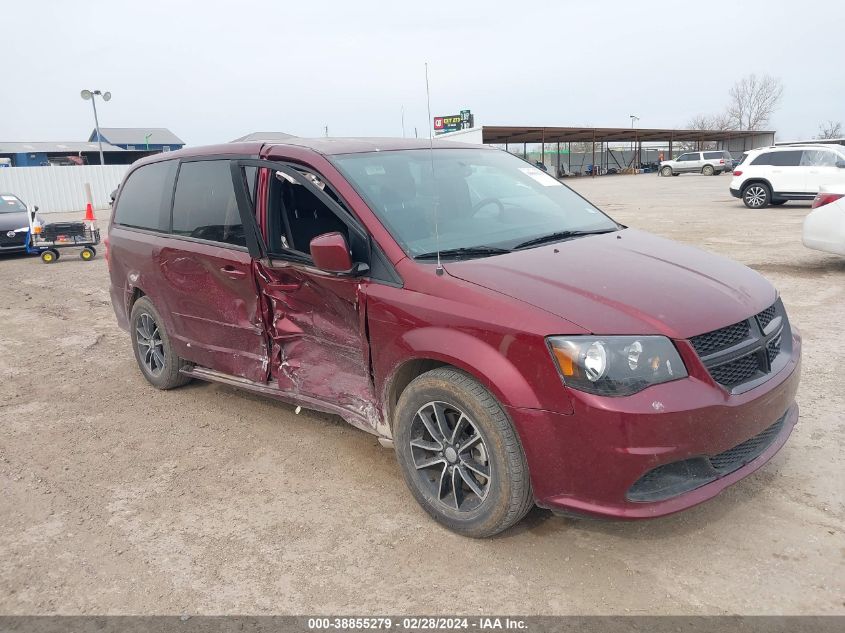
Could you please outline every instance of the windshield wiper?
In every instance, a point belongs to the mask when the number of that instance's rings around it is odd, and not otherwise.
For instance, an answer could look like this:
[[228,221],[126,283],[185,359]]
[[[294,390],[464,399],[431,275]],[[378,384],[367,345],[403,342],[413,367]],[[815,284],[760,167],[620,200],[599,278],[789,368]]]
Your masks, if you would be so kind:
[[[443,250],[439,252],[441,258],[481,257],[509,253],[510,249],[491,246],[479,245],[481,246],[463,247]],[[414,256],[414,259],[423,260],[428,260],[437,259],[438,255],[438,251],[433,251]]]
[[612,229],[588,230],[572,230],[560,231],[537,237],[518,244],[513,248],[516,249],[552,242],[590,235],[603,234],[611,232],[615,232],[620,229]]

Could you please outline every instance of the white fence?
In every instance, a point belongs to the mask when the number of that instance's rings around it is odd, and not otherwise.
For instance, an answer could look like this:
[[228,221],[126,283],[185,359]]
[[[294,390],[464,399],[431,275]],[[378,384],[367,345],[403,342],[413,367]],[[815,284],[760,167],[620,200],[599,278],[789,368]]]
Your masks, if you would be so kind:
[[106,165],[104,166],[56,166],[0,168],[0,192],[14,194],[30,206],[37,205],[41,213],[84,211],[87,203],[85,184],[90,184],[95,209],[107,209],[111,192],[117,188],[130,165]]

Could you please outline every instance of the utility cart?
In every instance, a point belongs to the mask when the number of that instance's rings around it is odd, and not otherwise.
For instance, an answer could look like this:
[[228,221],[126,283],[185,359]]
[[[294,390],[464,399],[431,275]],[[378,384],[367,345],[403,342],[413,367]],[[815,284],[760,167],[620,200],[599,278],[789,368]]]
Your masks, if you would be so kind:
[[92,218],[82,221],[49,223],[49,224],[36,224],[34,220],[34,212],[29,214],[29,233],[27,241],[27,252],[40,254],[41,260],[48,264],[55,263],[60,257],[60,249],[71,248],[80,248],[79,257],[85,261],[91,261],[96,255],[96,247],[100,242],[100,232]]

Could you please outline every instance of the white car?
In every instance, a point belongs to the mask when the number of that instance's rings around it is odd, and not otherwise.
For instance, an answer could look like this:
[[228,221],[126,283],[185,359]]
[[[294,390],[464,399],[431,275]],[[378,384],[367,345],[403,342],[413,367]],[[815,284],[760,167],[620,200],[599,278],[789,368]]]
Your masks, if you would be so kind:
[[813,211],[806,216],[803,226],[803,234],[802,239],[805,246],[812,249],[845,256],[845,184],[837,185],[823,185],[814,200],[812,205]]
[[808,145],[770,146],[749,151],[734,169],[729,191],[734,197],[741,198],[747,207],[757,209],[782,204],[790,200],[812,200],[824,184],[845,184],[845,146],[833,145]]

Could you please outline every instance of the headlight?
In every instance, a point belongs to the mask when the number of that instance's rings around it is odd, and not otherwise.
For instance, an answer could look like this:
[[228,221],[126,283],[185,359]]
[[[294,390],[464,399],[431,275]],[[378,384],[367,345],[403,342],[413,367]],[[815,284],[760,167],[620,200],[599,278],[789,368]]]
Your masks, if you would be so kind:
[[609,396],[622,396],[636,393],[652,385],[687,377],[686,369],[674,345],[668,338],[661,336],[575,336],[571,337],[548,337],[547,342],[562,379],[567,386],[590,393]]

